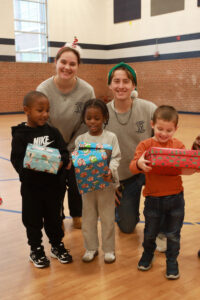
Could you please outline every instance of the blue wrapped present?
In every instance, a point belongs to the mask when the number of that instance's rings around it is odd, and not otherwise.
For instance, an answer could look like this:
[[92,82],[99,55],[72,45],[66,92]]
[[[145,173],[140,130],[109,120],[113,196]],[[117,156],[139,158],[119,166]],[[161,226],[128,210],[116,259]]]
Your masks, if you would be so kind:
[[112,147],[108,144],[86,143],[79,143],[79,147],[78,151],[74,151],[72,154],[72,159],[75,170],[76,178],[78,187],[80,194],[87,193],[96,190],[103,189],[109,185],[109,182],[104,181],[103,177],[107,172],[110,159],[112,151]]
[[27,146],[23,164],[24,168],[32,169],[32,170],[57,174],[61,159],[61,156],[59,150],[55,148],[47,147],[33,144],[29,143]]

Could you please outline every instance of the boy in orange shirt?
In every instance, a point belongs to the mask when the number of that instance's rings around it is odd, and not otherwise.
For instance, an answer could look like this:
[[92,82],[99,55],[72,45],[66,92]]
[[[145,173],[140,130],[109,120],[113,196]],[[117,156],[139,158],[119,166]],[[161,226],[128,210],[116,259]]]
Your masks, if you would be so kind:
[[166,254],[166,261],[167,265],[166,272],[166,278],[171,279],[175,279],[179,278],[179,272],[177,258],[179,254],[180,244],[180,233],[184,218],[184,202],[182,180],[181,175],[161,175],[150,172],[152,168],[149,165],[149,161],[145,159],[145,152],[151,147],[173,148],[178,149],[184,149],[185,147],[182,142],[172,137],[177,129],[178,119],[178,113],[172,106],[162,105],[155,110],[151,125],[154,131],[154,136],[139,143],[136,149],[134,157],[130,164],[130,169],[132,173],[136,174],[141,172],[145,174],[145,186],[143,192],[145,199],[144,214],[145,218],[144,239],[143,246],[144,250],[141,258],[138,264],[138,269],[144,271],[148,270],[152,267],[152,262],[156,245],[155,241],[160,228],[161,218],[164,214],[166,222],[167,249]]

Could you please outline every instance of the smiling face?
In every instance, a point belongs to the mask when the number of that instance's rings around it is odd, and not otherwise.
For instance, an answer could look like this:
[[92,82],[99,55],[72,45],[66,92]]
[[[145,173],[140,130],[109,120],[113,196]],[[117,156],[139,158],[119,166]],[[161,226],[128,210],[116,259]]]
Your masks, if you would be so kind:
[[85,113],[84,121],[88,128],[90,134],[94,136],[97,136],[101,134],[103,130],[103,124],[105,123],[105,119],[102,112],[100,108],[94,107],[88,107]]
[[36,99],[35,99],[32,104],[29,105],[31,106],[26,106],[24,107],[24,111],[27,116],[27,124],[29,127],[33,127],[42,126],[47,122],[49,115],[49,102],[47,98],[45,97],[40,97]]
[[114,72],[111,82],[109,86],[109,87],[113,93],[114,97],[115,100],[119,100],[121,101],[126,100],[131,98],[131,92],[135,89],[135,85],[131,79],[128,76],[126,71],[121,69],[116,69]]
[[175,121],[166,121],[161,119],[157,119],[155,124],[154,125],[152,121],[152,127],[154,130],[154,139],[160,143],[163,144],[167,143],[172,138],[174,134],[177,129],[177,127],[174,122]]
[[58,59],[57,61],[56,59],[56,72],[59,79],[64,80],[69,80],[75,78],[76,75],[78,70],[78,59],[76,55],[76,54],[69,50],[64,52],[63,52]]

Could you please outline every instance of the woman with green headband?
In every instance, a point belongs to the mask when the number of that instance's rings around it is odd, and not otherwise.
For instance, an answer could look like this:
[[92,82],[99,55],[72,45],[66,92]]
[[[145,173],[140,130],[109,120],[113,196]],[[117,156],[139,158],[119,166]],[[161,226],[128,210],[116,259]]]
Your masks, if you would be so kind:
[[122,156],[119,168],[118,169],[121,185],[116,194],[117,194],[116,220],[119,227],[122,232],[129,233],[133,232],[139,220],[139,205],[142,186],[144,183],[144,174],[132,175],[129,169],[129,164],[133,157],[135,149],[138,143],[143,140],[150,137],[152,133],[150,122],[156,107],[152,102],[137,98],[134,92],[137,86],[137,78],[136,73],[130,65],[121,62],[113,67],[110,71],[108,77],[108,84],[113,94],[113,100],[107,104],[108,106],[110,117],[107,129],[114,132],[117,135]]

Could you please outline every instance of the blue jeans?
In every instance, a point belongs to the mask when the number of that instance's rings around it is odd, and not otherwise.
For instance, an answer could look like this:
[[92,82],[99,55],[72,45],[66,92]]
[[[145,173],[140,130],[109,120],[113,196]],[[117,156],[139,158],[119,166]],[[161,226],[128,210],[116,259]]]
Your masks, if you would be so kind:
[[182,191],[181,193],[169,196],[155,197],[150,196],[146,197],[145,201],[144,214],[145,218],[144,239],[143,245],[144,251],[153,254],[156,247],[156,242],[155,244],[156,237],[160,230],[160,225],[163,214],[165,217],[166,230],[165,232],[167,239],[167,247],[166,256],[168,261],[175,261],[179,253],[180,247],[180,233],[184,218],[184,205],[185,207],[184,199]]
[[126,180],[119,182],[121,183],[121,187],[122,197],[118,197],[121,204],[116,207],[116,221],[121,231],[125,233],[132,233],[134,230],[136,226],[139,221],[139,208],[142,185],[145,183],[145,178],[144,174],[138,174]]

